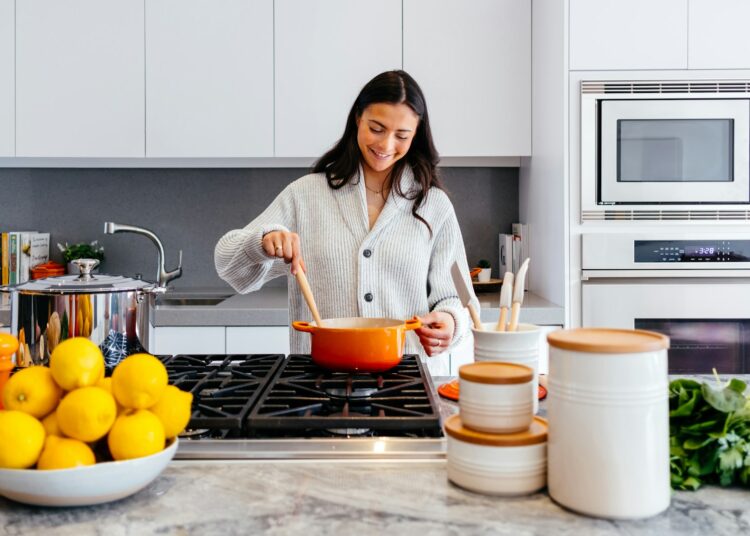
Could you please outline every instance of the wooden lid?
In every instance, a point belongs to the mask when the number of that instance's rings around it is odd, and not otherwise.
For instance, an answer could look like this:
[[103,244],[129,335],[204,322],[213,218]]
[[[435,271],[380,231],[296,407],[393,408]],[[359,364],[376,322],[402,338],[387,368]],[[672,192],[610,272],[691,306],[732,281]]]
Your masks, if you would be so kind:
[[563,349],[592,353],[638,353],[668,349],[670,342],[668,337],[659,333],[643,330],[635,330],[600,328],[578,328],[567,330],[560,330],[548,334],[547,339],[550,346]]
[[543,443],[547,441],[547,437],[548,425],[546,420],[540,417],[535,417],[529,429],[521,432],[506,434],[493,434],[477,431],[464,427],[459,414],[450,416],[445,422],[444,425],[445,432],[453,438],[469,443],[490,446],[504,446],[502,447],[533,445]]
[[464,365],[459,368],[459,377],[464,380],[470,381],[483,384],[518,384],[530,382],[533,378],[533,370],[526,366],[512,363],[496,362],[478,362]]

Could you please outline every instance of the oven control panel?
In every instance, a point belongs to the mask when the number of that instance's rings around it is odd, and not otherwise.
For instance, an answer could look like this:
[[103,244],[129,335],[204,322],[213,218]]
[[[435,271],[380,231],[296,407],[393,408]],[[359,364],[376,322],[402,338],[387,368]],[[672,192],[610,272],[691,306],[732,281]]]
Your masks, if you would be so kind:
[[725,262],[750,264],[750,240],[634,240],[634,263],[658,263],[697,262],[718,263]]

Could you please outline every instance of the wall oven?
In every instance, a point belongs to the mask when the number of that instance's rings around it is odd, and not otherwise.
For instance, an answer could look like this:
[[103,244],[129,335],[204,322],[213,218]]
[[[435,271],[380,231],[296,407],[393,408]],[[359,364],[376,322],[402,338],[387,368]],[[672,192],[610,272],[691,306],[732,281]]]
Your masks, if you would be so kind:
[[715,233],[653,234],[583,234],[582,239],[582,325],[589,327],[606,327],[653,330],[670,336],[669,371],[675,374],[710,373],[714,367],[721,373],[750,373],[750,233],[742,234]]
[[750,208],[750,81],[633,81],[581,82],[581,172],[582,220],[629,216],[633,219],[699,219],[747,219]]

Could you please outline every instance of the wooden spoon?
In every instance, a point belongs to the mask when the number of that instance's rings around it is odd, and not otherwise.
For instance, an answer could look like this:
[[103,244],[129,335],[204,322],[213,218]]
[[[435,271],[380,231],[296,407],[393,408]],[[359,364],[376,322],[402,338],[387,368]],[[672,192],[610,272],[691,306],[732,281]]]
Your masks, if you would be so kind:
[[301,290],[304,298],[311,312],[315,322],[318,327],[323,327],[323,323],[318,311],[313,295],[304,271],[300,268],[297,268],[296,279]]

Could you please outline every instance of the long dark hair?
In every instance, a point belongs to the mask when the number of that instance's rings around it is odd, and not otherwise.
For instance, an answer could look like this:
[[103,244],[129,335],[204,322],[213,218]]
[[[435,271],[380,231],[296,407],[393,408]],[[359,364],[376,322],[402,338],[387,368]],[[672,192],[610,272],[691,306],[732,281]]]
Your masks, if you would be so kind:
[[[379,103],[406,104],[416,113],[420,120],[410,147],[406,155],[395,163],[391,171],[390,182],[391,191],[407,199],[413,200],[412,215],[425,224],[432,235],[432,230],[428,222],[417,213],[431,187],[443,188],[437,169],[439,157],[433,142],[425,98],[418,84],[409,74],[402,70],[395,70],[381,73],[368,82],[359,93],[348,115],[344,133],[340,140],[313,165],[313,172],[317,173],[324,172],[330,188],[339,189],[353,180],[357,173],[361,155],[357,140],[357,120],[369,105]],[[400,178],[406,165],[411,166],[415,181],[422,187],[416,191],[406,192],[402,191]]]

